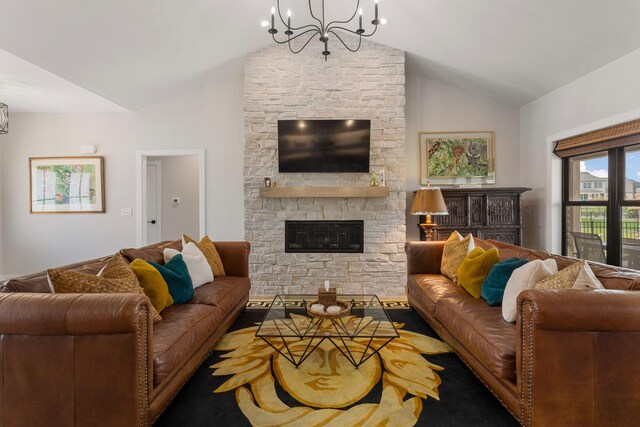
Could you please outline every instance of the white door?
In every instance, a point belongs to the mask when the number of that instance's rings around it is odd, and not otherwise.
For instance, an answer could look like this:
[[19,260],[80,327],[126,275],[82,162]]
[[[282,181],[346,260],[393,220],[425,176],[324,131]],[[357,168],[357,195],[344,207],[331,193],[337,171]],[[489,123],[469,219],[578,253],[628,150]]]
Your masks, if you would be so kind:
[[161,235],[160,212],[161,209],[159,204],[160,200],[160,176],[160,161],[147,161],[147,190],[146,188],[147,201],[146,211],[147,215],[146,221],[147,233],[146,232],[147,240],[144,244],[150,244],[158,242],[162,239]]

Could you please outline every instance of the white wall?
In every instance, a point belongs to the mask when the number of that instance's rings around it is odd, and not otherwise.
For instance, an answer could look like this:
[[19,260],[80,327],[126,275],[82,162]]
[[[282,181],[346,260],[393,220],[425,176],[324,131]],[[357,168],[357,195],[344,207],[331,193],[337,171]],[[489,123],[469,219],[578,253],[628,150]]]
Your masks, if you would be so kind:
[[525,216],[525,241],[527,246],[544,249],[558,253],[561,249],[561,161],[552,154],[553,141],[640,117],[640,49],[629,54],[522,107],[520,111],[520,181],[522,185],[532,187],[535,191],[524,194],[525,202],[531,208],[533,214],[529,217]]
[[[210,84],[200,90],[133,113],[92,114],[12,114],[10,132],[2,137],[0,147],[0,177],[3,203],[2,212],[4,264],[3,274],[8,277],[112,253],[123,247],[135,246],[135,217],[120,217],[120,207],[135,207],[135,152],[142,149],[206,148],[206,216],[207,231],[214,240],[242,240],[244,236],[243,217],[243,157],[244,135],[242,96],[243,92],[243,65],[241,60],[229,64],[211,78]],[[99,154],[105,157],[106,214],[29,215],[28,157],[78,155],[81,143],[98,145]]]
[[[519,127],[519,111],[517,107],[430,79],[421,75],[412,73],[406,75],[406,128],[407,142],[406,146],[407,178],[407,241],[419,240],[418,217],[409,214],[413,200],[413,191],[420,187],[419,146],[418,135],[419,131],[436,131],[495,130],[496,186],[518,186],[520,182]],[[437,216],[433,219],[437,223]]]
[[[160,162],[161,168],[161,193],[160,197],[161,215],[161,235],[163,240],[178,239],[184,234],[199,240],[199,171],[198,156],[165,156],[163,157],[151,157],[147,160]],[[179,204],[173,204],[173,197],[181,198]]]

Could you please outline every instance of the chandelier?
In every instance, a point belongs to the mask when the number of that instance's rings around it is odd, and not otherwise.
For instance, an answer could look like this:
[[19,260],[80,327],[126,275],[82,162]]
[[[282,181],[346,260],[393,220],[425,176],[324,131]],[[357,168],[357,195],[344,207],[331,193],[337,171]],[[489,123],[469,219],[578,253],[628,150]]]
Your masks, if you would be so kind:
[[[265,28],[269,27],[268,32],[276,43],[281,44],[287,44],[291,52],[295,54],[300,52],[317,36],[319,36],[318,40],[323,43],[324,49],[322,52],[326,61],[331,52],[329,50],[329,43],[330,35],[334,36],[347,49],[352,52],[358,51],[362,42],[362,37],[370,37],[375,33],[379,25],[387,24],[387,20],[379,17],[378,6],[378,0],[374,0],[374,19],[370,22],[374,26],[370,33],[366,33],[363,27],[363,11],[358,0],[356,5],[355,10],[349,19],[332,21],[327,23],[325,19],[325,1],[322,0],[321,19],[316,16],[313,9],[311,0],[308,1],[310,15],[316,22],[296,27],[292,26],[292,15],[291,10],[287,10],[287,19],[285,23],[280,7],[280,0],[277,0],[277,5],[271,8],[271,17],[270,21],[262,21],[261,26]],[[356,46],[350,47],[340,36],[338,32],[354,34],[358,37],[358,42]],[[286,29],[284,32],[286,39],[279,40],[275,37],[278,32],[275,25],[276,18],[275,17],[277,12],[279,20]],[[355,19],[358,14],[358,27],[355,31],[342,26],[348,24]],[[292,47],[291,42],[301,37],[305,40],[300,48],[296,50]]]

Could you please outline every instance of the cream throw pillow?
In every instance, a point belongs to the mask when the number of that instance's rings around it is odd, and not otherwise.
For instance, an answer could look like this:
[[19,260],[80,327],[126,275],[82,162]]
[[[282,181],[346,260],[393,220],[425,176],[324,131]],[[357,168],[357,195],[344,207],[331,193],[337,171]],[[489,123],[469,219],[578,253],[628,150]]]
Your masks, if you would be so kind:
[[579,273],[574,284],[573,284],[572,288],[577,289],[604,289],[604,287],[600,281],[597,278],[589,266],[588,262],[585,262],[583,269]]
[[454,281],[457,281],[457,271],[465,258],[475,247],[473,237],[470,233],[463,239],[461,235],[455,230],[450,236],[445,243],[441,263],[441,273]]
[[506,285],[502,305],[502,314],[504,319],[509,322],[515,322],[517,315],[517,298],[520,293],[525,290],[534,288],[538,282],[548,277],[552,276],[558,272],[556,260],[550,258],[546,260],[534,260],[514,270]]
[[589,289],[604,288],[603,286],[595,276],[586,261],[582,260],[569,266],[552,276],[544,279],[537,283],[535,287],[537,289],[566,289],[570,288],[583,289]]
[[212,270],[215,278],[225,276],[224,266],[220,256],[214,244],[206,234],[199,242],[197,242],[188,236],[183,234],[182,242],[183,248],[188,242],[193,242],[204,254]]
[[183,247],[182,252],[169,248],[164,249],[163,255],[165,263],[169,262],[172,258],[178,254],[182,254],[185,263],[192,280],[194,289],[206,283],[212,282],[214,279],[213,273],[205,256],[199,248],[194,243],[190,242]]

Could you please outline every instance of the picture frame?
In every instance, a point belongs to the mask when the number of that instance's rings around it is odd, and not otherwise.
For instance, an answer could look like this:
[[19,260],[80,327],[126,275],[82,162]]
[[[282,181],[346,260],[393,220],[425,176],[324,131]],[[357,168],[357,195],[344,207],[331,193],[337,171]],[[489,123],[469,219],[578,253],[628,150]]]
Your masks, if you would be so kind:
[[77,156],[75,157],[35,157],[29,158],[29,165],[30,183],[29,187],[30,199],[30,213],[35,214],[84,213],[105,213],[104,168],[104,158],[100,156]]
[[419,132],[420,160],[420,184],[425,186],[429,183],[447,185],[462,185],[495,184],[495,166],[494,131],[448,131],[446,132]]

